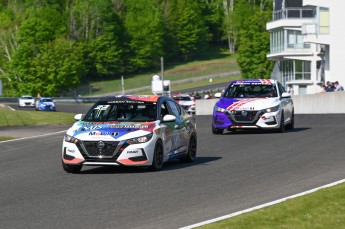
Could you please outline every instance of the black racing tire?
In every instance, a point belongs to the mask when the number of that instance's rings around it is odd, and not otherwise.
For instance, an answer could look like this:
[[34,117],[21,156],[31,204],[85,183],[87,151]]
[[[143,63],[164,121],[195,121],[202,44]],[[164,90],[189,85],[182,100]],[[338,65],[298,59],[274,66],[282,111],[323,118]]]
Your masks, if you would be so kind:
[[277,131],[277,132],[282,133],[286,132],[285,131],[284,120],[284,113],[283,112],[285,111],[282,111],[280,123],[280,125]]
[[287,126],[286,124],[286,129],[289,130],[295,129],[294,128],[295,120],[294,111],[293,109],[291,117],[291,121]]
[[193,134],[190,138],[187,152],[185,156],[180,160],[183,162],[193,162],[195,160],[197,152],[197,140],[195,135]]
[[219,129],[214,127],[213,122],[212,125],[212,133],[216,135],[220,135],[223,134],[224,129]]
[[73,165],[65,164],[62,160],[62,166],[65,171],[69,173],[79,173],[81,171],[82,167],[82,165]]
[[161,140],[157,141],[155,146],[153,159],[152,164],[149,168],[152,171],[156,171],[161,170],[163,166],[164,152],[163,145],[161,141],[159,141]]

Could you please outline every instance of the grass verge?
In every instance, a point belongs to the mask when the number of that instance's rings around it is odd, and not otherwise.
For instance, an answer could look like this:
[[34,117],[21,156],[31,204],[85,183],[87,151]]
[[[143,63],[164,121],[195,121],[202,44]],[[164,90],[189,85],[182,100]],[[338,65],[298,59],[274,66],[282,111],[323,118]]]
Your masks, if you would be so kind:
[[4,136],[0,136],[0,141],[3,141],[15,139],[14,137]]
[[249,229],[253,228],[258,229],[270,229],[274,228],[289,229],[319,229],[330,228],[345,228],[345,184],[340,184],[333,187],[322,189],[314,193],[294,199],[291,199],[279,204],[268,207],[248,213],[215,223],[203,226],[198,228],[205,229]]
[[61,112],[48,112],[26,111],[14,111],[7,108],[0,108],[0,126],[18,126],[41,125],[59,125],[72,124],[75,122],[74,118],[74,114]]

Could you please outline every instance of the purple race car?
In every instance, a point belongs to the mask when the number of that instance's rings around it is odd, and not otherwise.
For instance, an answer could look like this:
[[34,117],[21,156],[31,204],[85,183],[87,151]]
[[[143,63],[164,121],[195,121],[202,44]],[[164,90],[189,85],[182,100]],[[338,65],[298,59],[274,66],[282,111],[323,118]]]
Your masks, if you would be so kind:
[[236,80],[230,83],[219,100],[214,106],[212,122],[212,130],[213,134],[222,134],[226,130],[233,131],[239,129],[263,129],[276,130],[283,133],[285,129],[294,129],[294,108],[292,99],[290,94],[286,92],[283,86],[277,80],[257,79],[247,79],[245,80]]

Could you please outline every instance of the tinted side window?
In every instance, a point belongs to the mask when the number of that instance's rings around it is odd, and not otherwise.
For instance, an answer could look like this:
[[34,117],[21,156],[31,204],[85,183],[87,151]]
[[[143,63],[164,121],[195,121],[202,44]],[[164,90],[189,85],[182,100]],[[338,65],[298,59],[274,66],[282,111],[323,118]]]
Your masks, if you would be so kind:
[[160,109],[160,118],[162,119],[165,115],[169,114],[169,111],[168,106],[166,102],[167,101],[163,101],[161,104]]
[[283,95],[281,94],[285,92],[286,92],[284,87],[282,86],[280,82],[278,82],[279,92],[279,96]]
[[173,101],[168,101],[168,104],[170,108],[173,115],[177,117],[181,115],[181,111],[179,106]]

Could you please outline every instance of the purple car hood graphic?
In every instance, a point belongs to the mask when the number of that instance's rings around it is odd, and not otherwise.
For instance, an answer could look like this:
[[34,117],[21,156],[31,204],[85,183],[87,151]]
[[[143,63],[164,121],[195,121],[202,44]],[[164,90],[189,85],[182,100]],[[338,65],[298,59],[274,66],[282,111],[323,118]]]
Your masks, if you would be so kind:
[[279,105],[279,98],[266,98],[268,97],[262,98],[228,98],[222,97],[216,104],[217,107],[223,108],[229,110],[260,110]]

